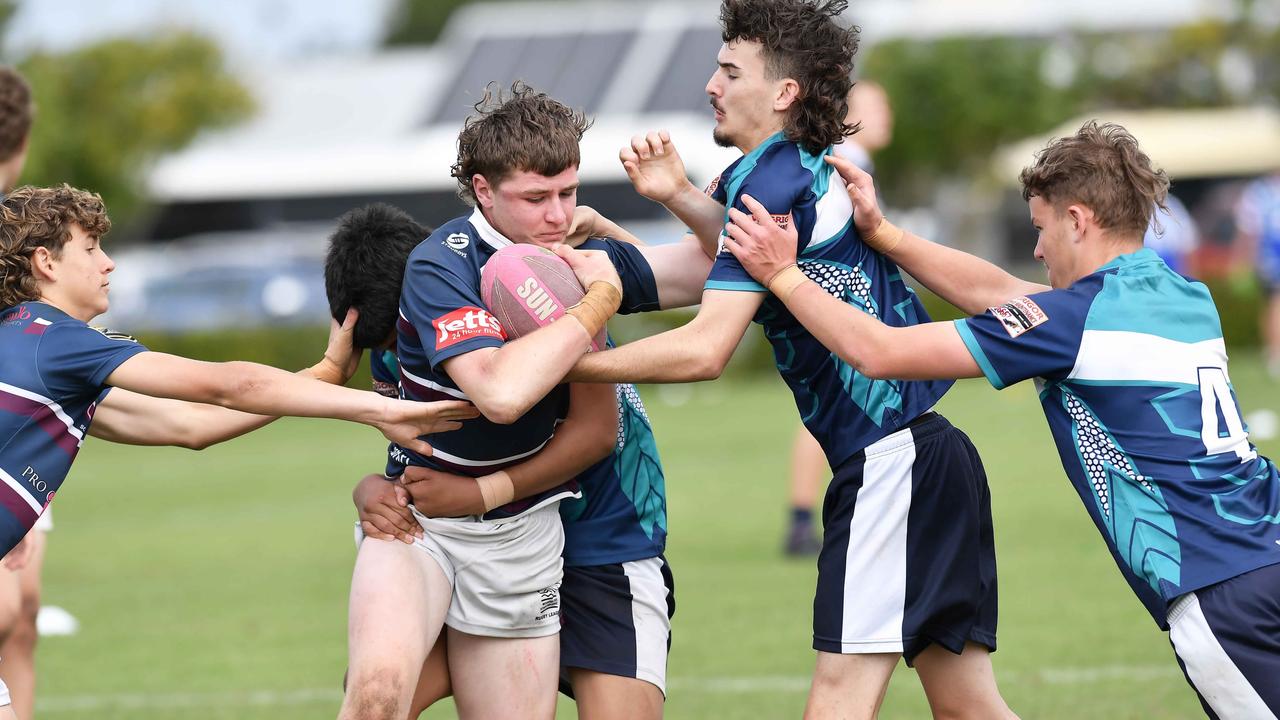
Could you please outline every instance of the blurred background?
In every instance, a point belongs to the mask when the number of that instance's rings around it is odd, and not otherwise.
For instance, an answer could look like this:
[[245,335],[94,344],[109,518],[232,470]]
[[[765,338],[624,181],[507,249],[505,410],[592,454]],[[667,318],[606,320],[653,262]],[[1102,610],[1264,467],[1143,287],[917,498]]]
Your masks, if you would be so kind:
[[[38,106],[24,184],[68,183],[101,192],[116,225],[106,245],[117,261],[108,323],[159,349],[210,359],[254,359],[290,369],[311,364],[322,349],[327,312],[320,269],[327,236],[339,214],[371,201],[393,202],[433,226],[465,212],[449,174],[460,124],[489,82],[523,79],[596,118],[583,143],[581,203],[593,206],[651,242],[671,241],[682,231],[661,208],[633,194],[616,154],[633,133],[669,128],[695,183],[705,184],[736,156],[710,142],[712,120],[703,90],[720,44],[716,1],[212,0],[8,0],[0,3],[0,57],[29,78]],[[853,0],[847,19],[864,30],[855,75],[883,87],[892,111],[891,135],[868,146],[883,202],[902,226],[1043,280],[1016,174],[1046,142],[1093,118],[1124,123],[1170,176],[1181,207],[1149,241],[1214,292],[1232,352],[1234,384],[1262,449],[1273,454],[1278,387],[1255,354],[1264,295],[1237,208],[1247,183],[1280,169],[1280,0]],[[59,531],[51,539],[46,596],[81,618],[81,634],[42,647],[41,714],[65,717],[332,717],[345,658],[345,590],[350,563],[348,488],[380,463],[378,438],[341,425],[291,420],[193,459],[182,451],[90,446],[59,504]],[[813,568],[780,555],[786,451],[795,420],[763,339],[751,331],[725,382],[646,389],[670,480],[673,559],[680,595],[669,717],[798,717],[813,659],[807,639]],[[988,458],[1001,563],[1002,646],[994,661],[1007,698],[1026,717],[1197,717],[1198,709],[1158,633],[1124,586],[1061,474],[1030,387],[1001,392],[963,382],[942,406]],[[909,673],[899,672],[883,716],[924,717],[928,707]],[[680,313],[627,318],[614,332],[626,339],[688,319]],[[740,513],[710,517],[698,508],[722,506],[726,488],[740,496]],[[922,292],[936,318],[955,312]]]

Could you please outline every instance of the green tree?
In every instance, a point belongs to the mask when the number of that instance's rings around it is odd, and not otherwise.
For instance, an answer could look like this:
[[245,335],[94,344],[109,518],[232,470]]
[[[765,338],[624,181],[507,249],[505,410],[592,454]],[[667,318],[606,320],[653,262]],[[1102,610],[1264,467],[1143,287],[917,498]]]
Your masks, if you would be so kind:
[[143,173],[156,156],[183,148],[203,129],[228,125],[248,117],[254,106],[248,91],[226,70],[220,48],[208,38],[184,33],[149,39],[113,39],[62,53],[37,53],[18,64],[32,86],[38,110],[24,182],[45,185],[65,182],[101,193],[115,222],[127,232],[144,207]]
[[861,73],[883,85],[892,100],[895,118],[894,142],[876,157],[879,180],[887,186],[896,202],[926,202],[938,175],[981,176],[993,151],[1002,145],[1051,128],[1074,114],[1081,104],[1078,92],[1071,88],[1059,88],[1045,82],[1042,73],[1046,48],[1042,42],[1011,38],[951,38],[933,41],[896,40],[873,46]]

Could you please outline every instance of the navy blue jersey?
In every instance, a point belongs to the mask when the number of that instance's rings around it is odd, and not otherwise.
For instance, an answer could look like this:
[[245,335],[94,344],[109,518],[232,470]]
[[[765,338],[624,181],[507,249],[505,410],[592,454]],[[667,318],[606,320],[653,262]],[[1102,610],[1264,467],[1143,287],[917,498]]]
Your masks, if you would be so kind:
[[[505,331],[482,303],[480,291],[481,268],[495,251],[510,244],[478,211],[444,224],[410,254],[402,288],[397,344],[401,397],[414,400],[469,399],[444,372],[443,361],[476,350],[504,345]],[[520,462],[542,449],[567,411],[568,399],[567,385],[556,388],[510,425],[495,424],[482,417],[464,422],[460,430],[425,437],[435,452],[429,459],[393,444],[389,450],[388,476],[398,476],[406,464],[421,465],[477,477]],[[646,262],[635,247],[612,240],[593,240],[582,247],[607,252],[623,280],[623,313],[657,308],[657,286]],[[486,519],[510,517],[579,492],[575,480],[562,486],[490,511]]]
[[[778,133],[728,167],[710,188],[712,197],[726,206],[750,213],[740,199],[745,192],[758,201],[781,223],[793,222],[798,232],[799,268],[830,294],[892,326],[906,326],[929,321],[928,315],[893,263],[864,244],[853,225],[851,203],[837,173],[821,159],[832,150],[814,156]],[[872,380],[862,375],[821,344],[789,312],[781,301],[769,294],[756,317],[773,348],[778,369],[792,391],[805,426],[820,443],[832,467],[838,467],[853,454],[897,429],[932,407],[950,387],[951,381]],[[723,241],[706,285],[706,289],[766,292],[723,245]]]
[[1128,582],[1159,624],[1165,628],[1168,604],[1178,596],[1280,561],[1280,479],[1275,465],[1251,445],[1229,377],[1220,320],[1208,288],[1171,271],[1150,248],[1118,258],[1068,287],[1016,299],[955,324],[976,362],[996,389],[1033,377],[1063,466]]
[[7,552],[23,538],[63,483],[86,433],[98,402],[107,393],[106,379],[120,364],[147,348],[128,338],[92,328],[49,304],[30,302],[0,311],[0,481],[0,556]]

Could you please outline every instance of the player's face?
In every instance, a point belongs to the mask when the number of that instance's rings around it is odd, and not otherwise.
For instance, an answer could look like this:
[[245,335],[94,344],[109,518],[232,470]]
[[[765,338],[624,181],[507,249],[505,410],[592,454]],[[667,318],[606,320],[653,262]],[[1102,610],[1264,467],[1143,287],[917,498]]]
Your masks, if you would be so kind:
[[1050,286],[1058,289],[1070,286],[1077,278],[1074,269],[1076,263],[1073,250],[1077,245],[1073,219],[1069,213],[1061,212],[1050,203],[1037,196],[1033,196],[1028,200],[1032,223],[1039,233],[1034,253],[1035,258],[1045,265]]
[[60,308],[72,316],[87,321],[108,310],[109,275],[114,269],[114,263],[101,248],[98,239],[91,236],[77,224],[71,224],[71,239],[64,245],[60,256],[54,260],[53,286],[49,288],[56,296]]
[[736,40],[724,44],[717,55],[718,66],[705,88],[714,111],[716,125],[712,135],[716,143],[724,147],[736,147],[746,153],[782,127],[783,115],[773,110],[779,90],[777,82],[766,80],[765,65],[761,52],[761,45],[758,41]]
[[488,221],[503,235],[514,242],[534,244],[549,247],[564,241],[568,233],[576,205],[576,195],[579,183],[576,167],[571,167],[554,176],[546,176],[530,171],[516,171],[495,186],[485,184],[485,188],[475,187],[477,199]]

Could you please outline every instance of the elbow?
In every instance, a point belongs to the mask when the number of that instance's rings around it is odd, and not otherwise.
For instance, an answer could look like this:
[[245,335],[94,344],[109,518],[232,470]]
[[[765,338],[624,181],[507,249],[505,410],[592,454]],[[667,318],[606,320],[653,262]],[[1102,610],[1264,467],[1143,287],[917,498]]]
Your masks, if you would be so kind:
[[692,382],[716,380],[722,375],[731,355],[717,352],[712,353],[705,353],[698,357],[691,365],[691,373],[687,380]]
[[488,397],[482,399],[472,398],[472,401],[483,416],[491,422],[501,425],[510,425],[519,420],[532,406],[512,393],[501,393],[494,396]]
[[584,457],[588,457],[593,464],[602,460],[613,454],[617,446],[617,420],[611,425],[601,423],[601,431],[594,434],[590,441],[583,449]]
[[856,347],[846,342],[835,348],[836,355],[857,372],[867,378],[874,380],[892,379],[891,363],[886,361],[887,357],[885,352],[868,347],[865,341]]
[[176,444],[180,447],[194,451],[202,451],[217,443],[213,438],[189,437],[185,437]]

